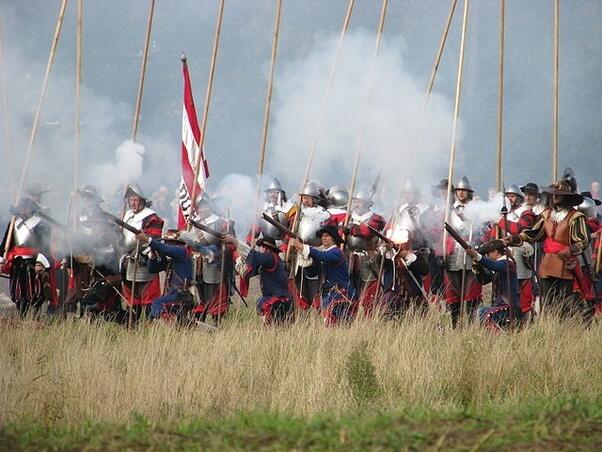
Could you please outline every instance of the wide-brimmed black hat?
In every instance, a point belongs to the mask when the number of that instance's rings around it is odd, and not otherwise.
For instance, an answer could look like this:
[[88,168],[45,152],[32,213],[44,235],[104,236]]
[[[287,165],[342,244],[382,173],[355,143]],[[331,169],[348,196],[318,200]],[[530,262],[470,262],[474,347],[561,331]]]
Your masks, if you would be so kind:
[[537,184],[530,182],[520,187],[520,189],[523,193],[533,195],[539,196],[540,192],[539,187]]
[[256,245],[261,247],[262,246],[267,248],[271,251],[278,253],[280,252],[280,250],[276,244],[275,239],[269,238],[261,238],[257,240]]
[[[433,185],[431,185],[431,192],[433,196],[439,196],[439,192],[443,190],[447,190],[448,188],[449,182],[447,178],[443,179],[441,179],[437,184]],[[454,187],[452,184],[451,190],[452,192],[454,191]]]
[[81,187],[81,188],[77,190],[79,194],[83,197],[84,197],[97,200],[99,202],[104,202],[104,200],[100,197],[98,193],[98,190],[94,185],[86,184]]
[[343,243],[343,240],[340,235],[336,226],[330,225],[326,225],[319,229],[316,233],[316,237],[321,238],[322,234],[326,234],[330,235],[337,244]]
[[478,250],[480,254],[486,254],[496,250],[503,254],[505,247],[503,241],[499,239],[492,239],[481,246]]
[[550,195],[563,196],[569,206],[577,206],[583,202],[583,197],[581,194],[573,192],[571,189],[571,185],[565,180],[562,180],[543,189],[541,192]]
[[598,206],[602,205],[602,201],[599,200],[594,198],[591,192],[587,191],[583,192],[581,192],[581,196],[582,196],[585,198],[589,198],[593,200],[596,206]]

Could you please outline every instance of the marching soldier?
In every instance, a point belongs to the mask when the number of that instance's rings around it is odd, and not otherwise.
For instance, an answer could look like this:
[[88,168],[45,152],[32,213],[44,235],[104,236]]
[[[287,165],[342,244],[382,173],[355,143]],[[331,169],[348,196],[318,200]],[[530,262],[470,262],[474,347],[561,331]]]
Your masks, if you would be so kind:
[[[462,314],[462,305],[469,320],[472,320],[482,299],[482,289],[472,270],[473,259],[468,256],[463,248],[450,237],[446,245],[445,299],[451,314],[453,327],[456,327]],[[473,198],[474,191],[468,178],[463,176],[454,188],[455,201],[452,206],[449,219],[450,224],[470,243],[475,241],[475,229],[471,219],[465,215],[465,208]]]
[[589,239],[585,216],[573,208],[583,202],[583,197],[579,194],[572,191],[569,182],[562,180],[542,191],[551,197],[552,206],[542,213],[532,228],[524,230],[504,241],[514,246],[520,246],[525,241],[530,243],[543,242],[543,255],[539,270],[539,278],[542,294],[543,307],[557,313],[563,317],[573,316],[580,313],[588,320],[591,318],[591,306],[584,306],[582,297],[575,293],[575,289],[580,292],[583,282],[580,266],[577,262],[577,256],[581,255],[588,245]]
[[359,190],[352,198],[352,212],[345,232],[349,266],[352,283],[356,290],[362,307],[367,315],[371,314],[379,282],[379,266],[377,260],[377,249],[378,239],[370,228],[371,227],[380,232],[384,229],[386,222],[382,216],[372,211],[372,196],[365,190]]
[[[121,270],[123,279],[122,286],[122,292],[127,303],[139,318],[143,311],[148,314],[152,301],[161,294],[159,276],[150,272],[147,267],[148,261],[151,256],[151,248],[146,244],[141,244],[137,242],[135,234],[124,229],[123,237],[125,252],[121,260]],[[144,193],[138,184],[128,186],[125,195],[129,208],[122,217],[124,222],[143,232],[150,237],[161,238],[164,221],[150,208],[152,202],[148,201]]]

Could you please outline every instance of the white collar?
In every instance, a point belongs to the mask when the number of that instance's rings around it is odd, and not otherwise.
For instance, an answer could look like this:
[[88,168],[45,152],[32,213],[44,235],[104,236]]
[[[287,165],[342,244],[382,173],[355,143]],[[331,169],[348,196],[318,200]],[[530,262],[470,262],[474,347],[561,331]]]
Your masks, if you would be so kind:
[[354,223],[361,223],[366,221],[370,219],[374,214],[375,213],[370,210],[368,212],[362,215],[358,215],[357,213],[353,212],[351,217]]

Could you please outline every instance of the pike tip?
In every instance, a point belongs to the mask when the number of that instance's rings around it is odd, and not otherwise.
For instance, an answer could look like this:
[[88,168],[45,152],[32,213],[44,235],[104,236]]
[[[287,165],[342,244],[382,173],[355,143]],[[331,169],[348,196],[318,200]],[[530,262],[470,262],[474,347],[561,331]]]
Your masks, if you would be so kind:
[[186,54],[185,56],[184,52],[182,52],[180,58],[183,63],[186,63],[187,59]]

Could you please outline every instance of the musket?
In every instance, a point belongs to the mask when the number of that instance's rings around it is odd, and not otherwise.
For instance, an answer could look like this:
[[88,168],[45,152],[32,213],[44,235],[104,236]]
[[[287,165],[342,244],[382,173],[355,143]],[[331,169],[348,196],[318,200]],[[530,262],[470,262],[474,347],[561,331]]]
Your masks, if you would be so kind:
[[220,240],[224,240],[226,238],[227,234],[221,233],[208,226],[207,226],[190,218],[189,217],[188,221],[191,225],[202,231],[214,236],[218,237]]
[[[417,280],[413,273],[409,269],[403,258],[399,260],[414,283],[419,290],[422,296],[427,303],[429,302],[429,298],[421,284]],[[388,245],[392,246],[399,251],[399,245],[394,243],[391,239],[387,237],[381,232],[376,229],[367,223],[362,223],[367,226],[374,235],[385,242]]]
[[36,210],[36,215],[43,219],[63,232],[68,232],[69,228],[65,225],[56,220],[49,215],[45,213],[40,209],[41,210]]
[[117,225],[130,232],[136,235],[141,233],[142,231],[127,223],[107,211],[101,210],[101,212]]
[[471,248],[471,247],[453,227],[449,223],[445,222],[444,223],[444,227],[448,234],[465,250]]

